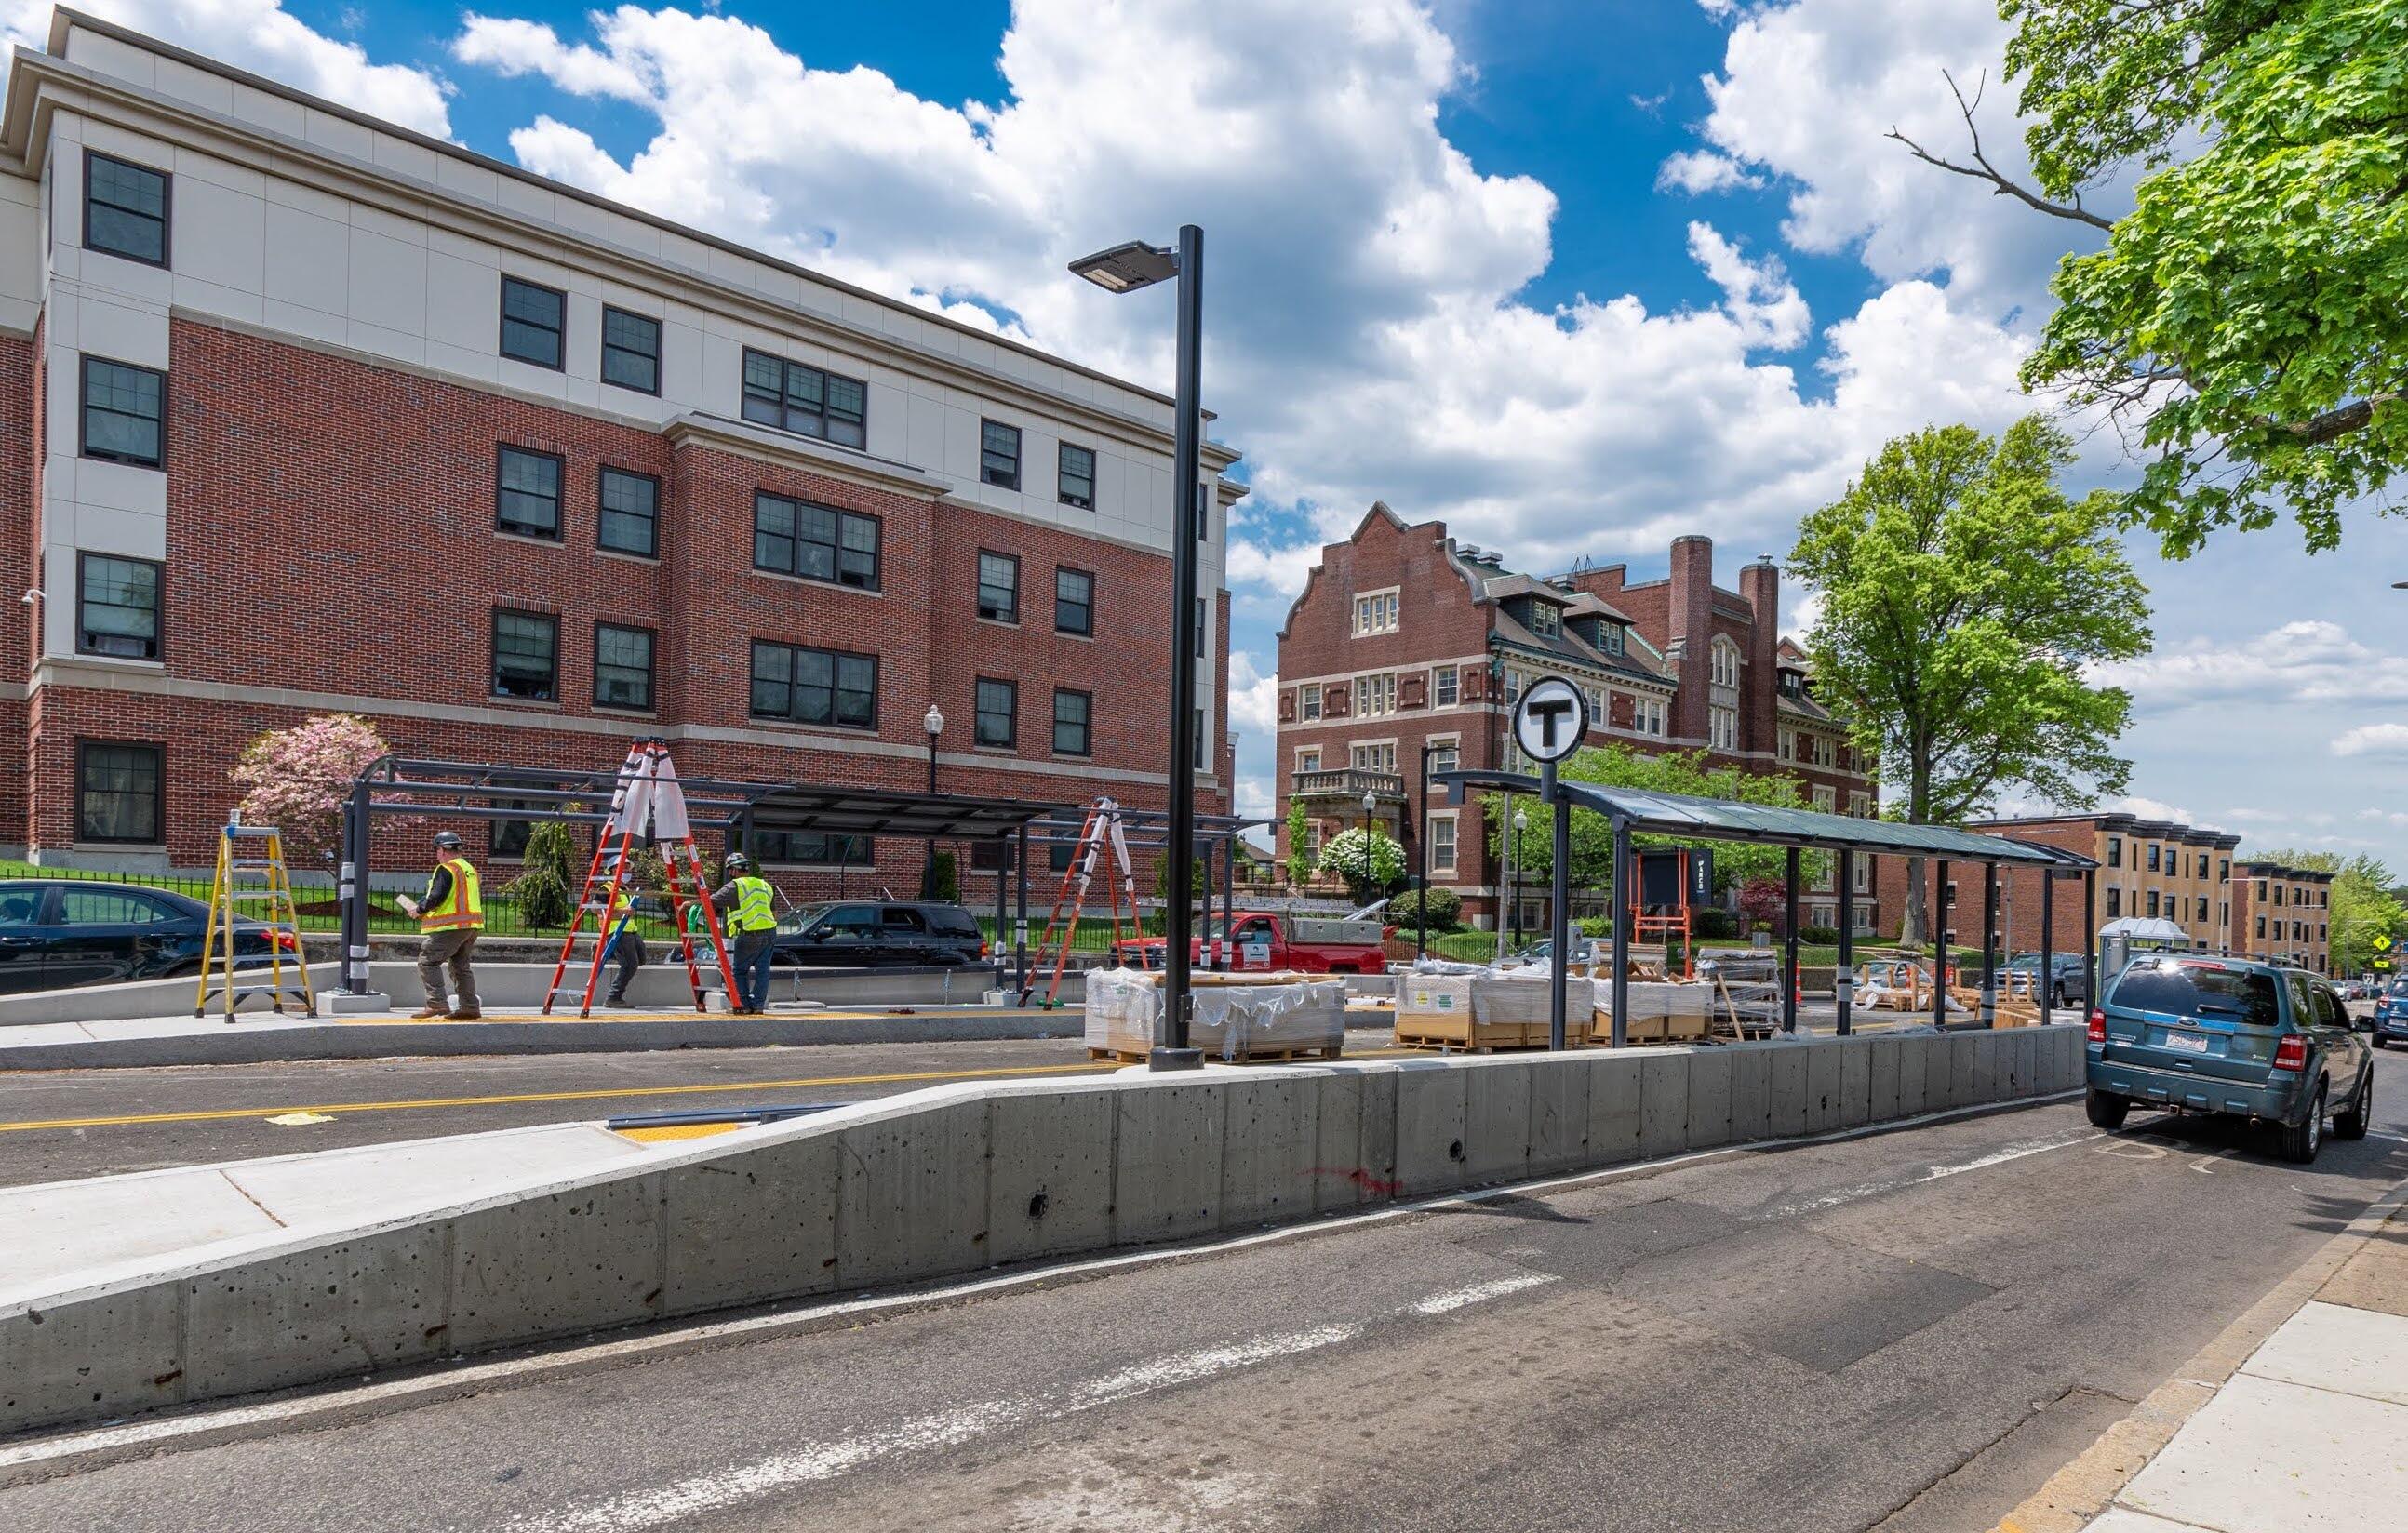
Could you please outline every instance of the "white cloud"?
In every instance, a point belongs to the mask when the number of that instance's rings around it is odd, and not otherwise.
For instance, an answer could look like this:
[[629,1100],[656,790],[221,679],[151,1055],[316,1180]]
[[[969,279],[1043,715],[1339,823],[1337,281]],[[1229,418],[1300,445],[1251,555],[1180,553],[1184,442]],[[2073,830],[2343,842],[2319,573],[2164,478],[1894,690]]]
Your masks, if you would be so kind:
[[1322,544],[1317,538],[1299,543],[1282,545],[1242,537],[1231,540],[1227,552],[1226,577],[1233,590],[1259,589],[1267,591],[1285,602],[1301,594],[1310,572],[1319,564]]
[[1228,713],[1230,727],[1247,737],[1265,738],[1276,732],[1278,682],[1275,674],[1263,674],[1252,653],[1233,650],[1229,656]]
[[2347,757],[2364,755],[2408,756],[2408,724],[2386,723],[2354,726],[2334,738],[2331,749],[2336,755]]
[[2343,625],[2326,619],[2292,621],[2253,637],[2232,640],[2202,638],[2166,648],[2135,661],[2102,666],[2093,674],[2100,682],[2128,687],[2141,709],[2170,709],[2201,705],[2329,703],[2408,698],[2408,656],[2386,655],[2352,638]]
[[1745,169],[1736,158],[1711,150],[1683,150],[1670,155],[1659,168],[1656,183],[1659,190],[1677,190],[1695,195],[1739,189],[1759,189],[1765,184],[1763,177]]
[[[442,137],[450,136],[445,83],[430,72],[404,65],[371,64],[362,46],[322,36],[283,9],[280,0],[76,0],[79,9],[417,131]],[[8,42],[36,50],[46,46],[53,6],[50,0],[6,0],[0,6]]]
[[2168,821],[2195,825],[2199,828],[2216,828],[2200,824],[2188,809],[2151,797],[2128,795],[2106,799],[2101,808],[2150,820]]

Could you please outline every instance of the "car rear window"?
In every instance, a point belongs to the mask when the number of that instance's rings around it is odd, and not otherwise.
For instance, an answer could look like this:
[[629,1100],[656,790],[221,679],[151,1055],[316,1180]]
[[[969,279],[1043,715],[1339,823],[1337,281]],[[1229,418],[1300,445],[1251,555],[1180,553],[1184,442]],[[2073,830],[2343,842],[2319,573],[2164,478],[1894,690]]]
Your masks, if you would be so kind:
[[2408,996],[2408,980],[2399,980],[2392,982],[2389,989],[2389,995],[2396,996]]
[[2191,962],[2168,961],[2133,966],[2122,976],[2111,996],[2112,1003],[2122,1008],[2190,1016],[2209,1016],[2251,1025],[2271,1027],[2279,1024],[2279,1009],[2273,979],[2263,971],[2239,970]]
[[973,938],[980,935],[980,930],[974,918],[965,910],[955,907],[924,907],[924,910],[929,926],[934,931],[950,936]]

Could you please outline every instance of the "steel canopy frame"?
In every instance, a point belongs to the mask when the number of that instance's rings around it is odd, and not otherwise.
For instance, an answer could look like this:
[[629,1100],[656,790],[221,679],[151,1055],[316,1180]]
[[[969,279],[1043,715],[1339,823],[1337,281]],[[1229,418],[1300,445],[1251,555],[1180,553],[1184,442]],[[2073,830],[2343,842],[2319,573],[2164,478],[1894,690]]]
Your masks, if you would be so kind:
[[[1613,787],[1560,779],[1553,785],[1562,801],[1607,816],[1613,837],[1612,868],[1617,891],[1627,887],[1633,835],[1658,835],[1682,840],[1717,839],[1787,847],[1790,971],[1784,1019],[1794,1026],[1797,866],[1800,849],[1840,853],[1842,903],[1852,906],[1854,857],[1862,853],[1956,858],[1984,864],[1985,882],[1982,1025],[1995,1025],[1996,976],[1993,963],[1996,871],[2000,863],[2038,867],[2046,881],[2068,875],[2086,876],[2099,866],[2093,858],[2047,845],[1938,826],[1910,825],[1824,812]],[[1614,1048],[1627,1045],[1629,920],[1617,895],[1612,914],[1612,1039]],[[1469,788],[1539,795],[1543,786],[1537,777],[1485,769],[1461,769],[1430,776],[1459,807]],[[1853,920],[1841,925],[1838,958],[1838,1031],[1849,1032],[1851,996],[1845,978],[1853,959]],[[1550,981],[1559,1011],[1567,969],[1559,956]],[[1560,908],[1567,871],[1560,857],[1552,871]],[[1934,974],[1935,996],[1944,996],[1944,964]],[[1935,930],[1945,932],[1944,900]]]
[[[591,770],[387,755],[370,764],[355,777],[346,808],[340,873],[343,988],[350,995],[366,995],[368,983],[369,826],[376,814],[415,814],[494,821],[602,824],[618,785],[623,763]],[[733,832],[745,840],[757,830],[1003,841],[1025,837],[1032,823],[1068,811],[1068,806],[1018,800],[799,783],[681,776],[689,820],[695,826]]]

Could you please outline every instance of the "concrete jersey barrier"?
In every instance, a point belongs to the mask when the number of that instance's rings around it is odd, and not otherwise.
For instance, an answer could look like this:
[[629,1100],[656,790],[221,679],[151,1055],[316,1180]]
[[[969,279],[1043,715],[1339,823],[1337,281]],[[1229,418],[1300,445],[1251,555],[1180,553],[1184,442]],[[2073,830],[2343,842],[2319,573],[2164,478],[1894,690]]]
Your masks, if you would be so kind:
[[2084,1033],[2057,1026],[1989,1032],[1909,1032],[1700,1048],[1418,1059],[942,1086],[344,1228],[280,1229],[189,1253],[57,1276],[35,1292],[0,1293],[0,1433],[47,1427],[438,1361],[462,1354],[739,1306],[959,1275],[996,1266],[1238,1231],[1489,1184],[2061,1093],[2079,1084]]

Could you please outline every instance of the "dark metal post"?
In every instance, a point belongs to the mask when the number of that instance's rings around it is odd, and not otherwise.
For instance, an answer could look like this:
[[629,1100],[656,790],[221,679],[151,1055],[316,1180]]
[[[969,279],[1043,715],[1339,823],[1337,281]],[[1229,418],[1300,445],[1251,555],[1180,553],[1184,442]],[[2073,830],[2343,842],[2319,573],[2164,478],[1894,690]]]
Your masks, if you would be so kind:
[[1017,868],[1016,917],[1013,934],[1013,956],[1016,990],[1025,991],[1028,983],[1027,951],[1028,921],[1028,828],[1025,824],[1014,834]]
[[1981,1021],[1985,1027],[1995,1028],[1997,1024],[1997,994],[1998,980],[1995,934],[1998,915],[1998,870],[1996,863],[1983,864],[1984,878],[1983,972],[1981,996]]
[[2084,892],[2083,939],[2086,981],[2085,998],[2086,1011],[2098,1010],[2101,989],[2096,948],[2097,927],[2095,907],[2096,868],[2086,868],[2083,873]]
[[1634,892],[1630,881],[1632,859],[1629,830],[1627,822],[1617,818],[1612,825],[1612,972],[1610,979],[1611,1048],[1624,1049],[1627,1044],[1629,930]]
[[1234,945],[1234,870],[1238,828],[1233,825],[1222,858],[1224,945],[1220,965],[1223,969],[1234,969],[1237,966]]
[[369,993],[370,787],[364,776],[353,783],[345,811],[340,868],[340,924],[342,988],[348,995],[360,996]]
[[1949,861],[1942,859],[1936,862],[1931,904],[1936,912],[1933,939],[1935,960],[1932,1022],[1936,1027],[1946,1027],[1946,978],[1950,951],[1948,939],[1950,901],[1947,894]]
[[2042,868],[2041,913],[2040,964],[2036,982],[2040,1022],[2043,1026],[2051,1024],[2056,985],[2054,978],[2054,887],[2057,875],[2056,867]]
[[1428,806],[1430,747],[1426,741],[1420,748],[1419,790],[1415,813],[1416,859],[1418,877],[1416,932],[1417,958],[1426,959],[1427,955],[1426,899],[1429,885],[1428,832],[1429,816]]
[[1203,233],[1190,223],[1180,228],[1178,269],[1172,544],[1170,711],[1167,843],[1175,856],[1168,880],[1162,1034],[1149,1062],[1154,1069],[1201,1069],[1201,1053],[1190,1047],[1190,937],[1193,863],[1184,853],[1193,844],[1196,761],[1198,744],[1196,712],[1197,666],[1189,630],[1197,597],[1200,501],[1200,294]]
[[1541,798],[1550,806],[1553,819],[1551,896],[1551,936],[1553,965],[1550,979],[1550,1050],[1560,1052],[1567,1047],[1567,996],[1570,957],[1569,867],[1570,858],[1570,803],[1559,790],[1556,763],[1549,762],[1541,765]]
[[1198,928],[1200,959],[1204,969],[1211,970],[1218,967],[1211,939],[1213,891],[1211,851],[1210,843],[1204,842],[1199,855],[1195,846],[1191,845],[1191,863],[1200,861],[1202,869],[1198,891],[1200,910]]
[[1853,977],[1854,878],[1856,852],[1844,849],[1839,854],[1839,910],[1838,941],[1834,980],[1836,1031],[1839,1036],[1850,1036],[1852,1024]]
[[[924,865],[920,894],[922,899],[933,899],[936,894],[935,876],[935,860],[937,853],[937,838],[931,835],[924,845]],[[928,734],[927,780],[927,794],[933,797],[937,790],[938,753],[939,734],[931,730]]]
[[1005,930],[1008,918],[1007,895],[1009,868],[1006,841],[999,835],[992,842],[996,863],[995,877],[995,938],[992,953],[999,987],[1002,974]]
[[1794,845],[1786,848],[1784,902],[1784,953],[1781,1006],[1782,1028],[1784,1033],[1794,1034],[1798,1031],[1799,971],[1799,903],[1800,881],[1801,850]]

